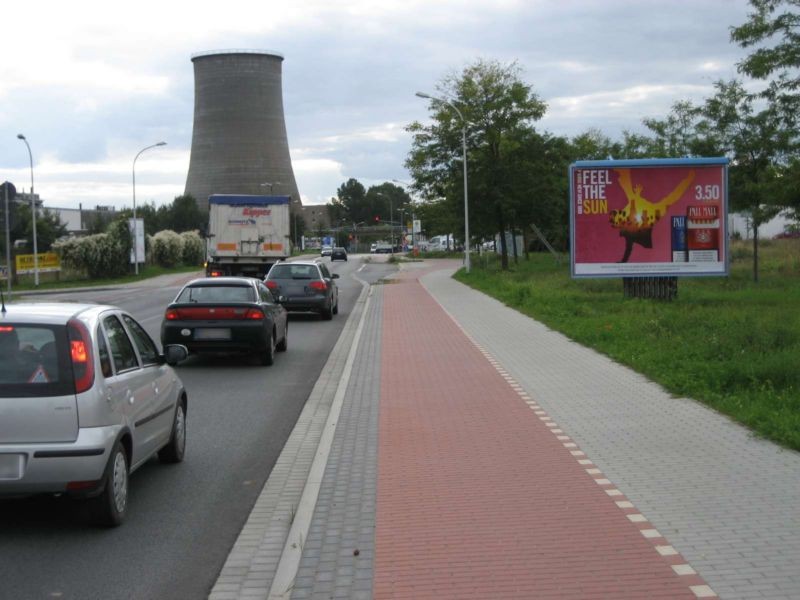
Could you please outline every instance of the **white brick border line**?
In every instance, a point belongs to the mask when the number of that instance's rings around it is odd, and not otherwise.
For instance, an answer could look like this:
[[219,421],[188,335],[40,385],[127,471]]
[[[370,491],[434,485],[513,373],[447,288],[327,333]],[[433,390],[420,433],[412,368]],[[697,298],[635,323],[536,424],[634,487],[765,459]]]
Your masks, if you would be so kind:
[[[613,483],[602,473],[570,437],[562,434],[563,432],[547,413],[502,366],[493,355],[480,345],[462,326],[455,318],[427,289],[419,278],[419,283],[439,305],[476,349],[481,353],[515,393],[531,408],[540,421],[550,430],[577,461],[597,484],[603,487],[607,495],[613,498],[624,497],[623,492],[615,488]],[[633,503],[628,500],[616,500],[617,507],[624,511],[635,511],[625,513],[629,521],[638,527],[643,537],[651,541],[655,549],[661,557],[668,561],[677,576],[690,576],[696,580],[703,580],[675,548],[668,544],[666,539],[649,522],[646,517],[637,511]],[[704,583],[688,586],[696,598],[719,598],[712,588]]]

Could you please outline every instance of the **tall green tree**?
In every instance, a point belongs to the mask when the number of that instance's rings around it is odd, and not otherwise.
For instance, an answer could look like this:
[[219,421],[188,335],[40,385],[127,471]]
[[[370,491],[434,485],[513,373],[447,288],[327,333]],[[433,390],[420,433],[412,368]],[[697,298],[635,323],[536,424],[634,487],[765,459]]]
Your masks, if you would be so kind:
[[738,65],[739,71],[758,80],[766,80],[769,84],[762,94],[776,104],[783,117],[787,119],[790,125],[796,124],[797,114],[800,107],[800,28],[800,0],[750,0],[752,9],[746,22],[741,25],[731,28],[731,40],[744,48],[753,48],[752,52]]
[[186,231],[200,230],[206,231],[208,223],[208,215],[201,212],[194,197],[190,195],[182,195],[175,197],[171,205],[169,206],[165,222],[162,224],[164,229],[169,229],[178,233]]
[[[67,226],[60,221],[58,214],[46,208],[38,208],[36,226],[37,249],[39,253],[50,251],[52,244],[59,238],[67,235]],[[15,203],[13,207],[15,211],[14,226],[11,232],[11,239],[15,241],[23,238],[26,242],[27,252],[33,253],[33,241],[32,212],[29,204]]]
[[[406,165],[414,178],[416,188],[429,198],[461,199],[453,204],[463,206],[462,129],[466,132],[470,227],[478,236],[492,230],[503,232],[518,218],[519,207],[528,200],[509,179],[511,155],[521,148],[520,139],[546,111],[546,105],[521,78],[521,71],[516,63],[505,65],[495,61],[479,60],[459,73],[446,76],[437,87],[437,96],[446,100],[458,109],[464,121],[450,105],[433,99],[429,106],[433,122],[427,126],[416,121],[406,128],[413,135],[412,146]],[[501,236],[501,262],[504,269],[508,269],[508,249],[505,243],[505,236]],[[463,207],[459,213],[463,229]],[[465,240],[466,246],[471,246],[471,240]]]
[[703,119],[698,126],[708,148],[718,148],[718,154],[725,155],[730,159],[729,180],[729,198],[731,211],[746,213],[751,219],[754,233],[753,242],[754,255],[753,264],[754,281],[758,281],[758,227],[779,214],[784,207],[782,188],[785,184],[784,172],[793,151],[793,132],[786,128],[779,108],[773,103],[765,104],[746,90],[740,81],[727,82],[720,81],[715,84],[716,94],[707,99],[702,109]]
[[375,217],[379,217],[380,223],[387,224],[392,223],[399,224],[401,217],[401,210],[409,213],[409,207],[411,199],[407,192],[401,187],[390,182],[386,182],[382,184],[370,187],[366,194],[366,199],[369,206],[369,211],[366,219],[361,219],[369,223],[370,221],[375,222]]
[[761,93],[789,131],[793,132],[793,151],[782,171],[784,184],[775,192],[796,222],[800,222],[800,188],[797,184],[800,180],[800,158],[798,151],[798,119],[800,115],[800,0],[749,0],[752,9],[746,22],[739,26],[731,28],[731,40],[744,48],[754,49],[738,66],[739,71],[756,79],[767,81],[768,86]]
[[340,186],[337,190],[336,202],[331,204],[330,214],[332,222],[338,222],[344,220],[359,222],[367,218],[367,208],[366,189],[356,178],[350,178]]

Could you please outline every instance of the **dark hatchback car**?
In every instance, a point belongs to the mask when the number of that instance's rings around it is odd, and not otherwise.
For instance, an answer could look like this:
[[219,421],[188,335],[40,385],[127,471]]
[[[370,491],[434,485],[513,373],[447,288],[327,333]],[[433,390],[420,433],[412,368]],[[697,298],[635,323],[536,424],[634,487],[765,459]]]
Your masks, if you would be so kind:
[[348,259],[346,249],[342,247],[334,247],[331,252],[331,261],[340,260],[347,261]]
[[161,344],[181,344],[187,347],[190,353],[222,353],[241,352],[256,355],[264,366],[273,364],[275,351],[286,351],[288,341],[288,323],[286,311],[262,282],[255,279],[242,277],[214,277],[193,280],[186,285],[167,308],[161,330]]
[[280,297],[283,305],[290,311],[316,312],[320,314],[323,319],[330,320],[334,314],[338,314],[338,288],[334,280],[340,277],[337,273],[331,274],[326,265],[312,261],[280,262],[273,266],[265,279],[265,284],[275,295]]

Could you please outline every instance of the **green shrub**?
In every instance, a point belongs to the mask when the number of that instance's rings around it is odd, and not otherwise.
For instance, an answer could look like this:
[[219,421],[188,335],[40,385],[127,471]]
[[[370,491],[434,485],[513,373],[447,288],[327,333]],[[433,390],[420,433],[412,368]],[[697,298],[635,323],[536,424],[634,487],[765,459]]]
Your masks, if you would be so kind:
[[189,266],[201,266],[205,258],[205,243],[197,231],[187,231],[180,234],[183,243],[182,258],[182,264]]
[[157,233],[153,236],[153,257],[155,264],[164,267],[173,267],[181,263],[183,256],[183,241],[180,235],[173,231],[169,230],[164,230]]
[[97,234],[79,238],[73,238],[54,244],[53,249],[60,257],[65,267],[80,272],[85,273],[91,278],[109,278],[125,274],[129,271],[130,259],[131,237],[127,229],[127,223],[123,220],[118,220],[110,225],[107,233]]

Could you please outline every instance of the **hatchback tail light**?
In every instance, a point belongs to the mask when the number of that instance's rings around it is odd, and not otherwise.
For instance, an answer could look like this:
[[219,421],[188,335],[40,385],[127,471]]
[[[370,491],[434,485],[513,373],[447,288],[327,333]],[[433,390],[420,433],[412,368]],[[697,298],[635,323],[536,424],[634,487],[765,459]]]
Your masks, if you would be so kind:
[[327,290],[327,286],[326,282],[322,281],[312,281],[309,285],[310,288],[316,290],[323,291]]
[[277,282],[273,280],[269,280],[265,282],[267,288],[271,290],[277,290],[279,286]]
[[165,319],[168,320],[178,320],[179,318],[179,314],[177,310],[175,309],[167,309],[166,313],[165,314]]
[[91,388],[94,378],[94,364],[91,340],[89,332],[85,325],[80,321],[76,319],[72,319],[67,323],[68,337],[70,348],[70,355],[73,369],[75,393],[81,393],[86,391]]

